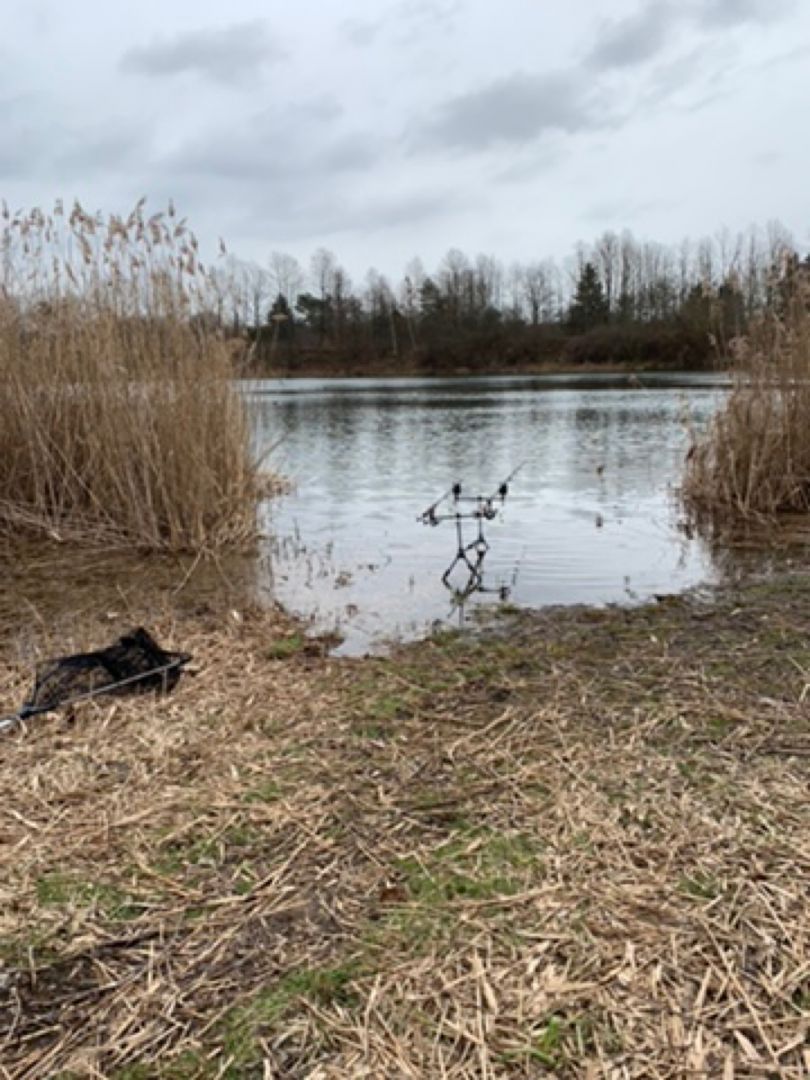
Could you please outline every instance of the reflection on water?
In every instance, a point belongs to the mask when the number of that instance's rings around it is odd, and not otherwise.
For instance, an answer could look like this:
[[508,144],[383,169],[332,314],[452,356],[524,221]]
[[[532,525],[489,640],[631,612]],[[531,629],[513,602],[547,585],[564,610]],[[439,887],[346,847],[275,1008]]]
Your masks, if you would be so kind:
[[460,480],[468,493],[489,492],[522,463],[503,511],[487,527],[486,585],[494,591],[474,597],[476,603],[497,603],[501,588],[509,587],[511,601],[523,605],[626,602],[683,589],[716,576],[709,549],[682,526],[673,490],[679,481],[691,427],[703,427],[724,394],[722,379],[706,374],[686,376],[502,378],[455,380],[274,380],[250,384],[258,448],[276,442],[272,465],[293,480],[293,492],[263,507],[269,592],[324,630],[338,628],[346,637],[345,652],[364,651],[386,637],[418,636],[432,623],[453,618],[453,604],[440,579],[457,548],[454,526],[426,527],[416,520],[433,498]]

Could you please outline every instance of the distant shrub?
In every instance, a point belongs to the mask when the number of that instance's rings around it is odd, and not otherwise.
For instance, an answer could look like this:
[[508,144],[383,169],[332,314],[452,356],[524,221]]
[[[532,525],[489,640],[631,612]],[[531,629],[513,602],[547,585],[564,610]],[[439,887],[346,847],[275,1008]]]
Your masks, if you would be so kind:
[[561,357],[564,363],[594,365],[605,364],[618,365],[625,364],[641,367],[668,367],[686,370],[707,367],[712,360],[712,346],[708,334],[681,325],[643,324],[618,324],[599,327],[569,339],[564,346]]

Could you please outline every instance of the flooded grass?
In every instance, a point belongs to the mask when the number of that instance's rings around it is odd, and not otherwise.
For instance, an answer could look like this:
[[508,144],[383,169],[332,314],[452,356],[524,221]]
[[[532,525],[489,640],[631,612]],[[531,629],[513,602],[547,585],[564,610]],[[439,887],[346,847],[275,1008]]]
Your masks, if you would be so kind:
[[[191,650],[197,672],[167,698],[98,702],[77,707],[75,717],[45,716],[2,742],[0,787],[4,844],[0,850],[0,1033],[4,1075],[14,1079],[54,1076],[152,1080],[256,1076],[571,1077],[613,1075],[807,1075],[809,830],[810,735],[805,707],[810,685],[810,584],[800,576],[776,578],[704,599],[676,599],[632,609],[577,609],[506,613],[476,637],[449,632],[381,659],[339,660],[298,646],[298,628],[278,612],[165,610],[152,628],[167,646]],[[0,655],[0,695],[11,708],[28,673],[8,646]],[[96,645],[106,622],[82,631]]]

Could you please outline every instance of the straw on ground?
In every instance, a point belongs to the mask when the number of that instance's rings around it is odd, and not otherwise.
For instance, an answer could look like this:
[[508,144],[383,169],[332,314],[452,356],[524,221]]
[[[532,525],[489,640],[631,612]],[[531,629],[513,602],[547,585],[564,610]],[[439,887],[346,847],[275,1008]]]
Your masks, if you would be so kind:
[[[795,581],[761,586],[706,606],[676,602],[630,611],[577,611],[518,617],[475,643],[449,635],[402,651],[394,660],[337,661],[321,655],[278,616],[245,613],[241,620],[166,615],[155,629],[162,640],[194,651],[200,671],[171,698],[82,707],[75,719],[49,718],[3,744],[0,771],[1,1076],[11,1080],[49,1076],[135,1078],[350,1077],[803,1077],[810,1068],[810,879],[808,586]],[[0,674],[3,701],[19,700],[26,671],[7,660]]]

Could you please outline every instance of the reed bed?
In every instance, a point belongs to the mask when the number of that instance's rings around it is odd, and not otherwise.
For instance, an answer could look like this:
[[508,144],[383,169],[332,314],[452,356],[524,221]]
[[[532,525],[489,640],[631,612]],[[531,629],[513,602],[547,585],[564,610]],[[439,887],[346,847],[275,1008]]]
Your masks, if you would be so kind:
[[[152,627],[168,647],[189,648],[198,671],[169,698],[86,704],[71,717],[45,717],[3,742],[0,758],[0,1076],[7,1080],[55,1077],[154,1080],[395,1078],[472,1080],[537,1076],[642,1078],[807,1076],[810,1020],[810,740],[805,712],[810,670],[808,584],[795,581],[758,587],[708,605],[674,602],[623,612],[572,611],[516,618],[475,642],[446,635],[385,660],[336,662],[276,613],[182,616],[168,608]],[[0,701],[18,701],[28,674],[5,653],[0,661]],[[80,644],[100,644],[110,633],[95,626]]]
[[234,357],[210,313],[215,301],[210,278],[198,257],[197,241],[171,208],[147,218],[141,202],[128,217],[90,215],[77,205],[68,214],[60,204],[49,217],[38,210],[13,216],[4,208],[0,252],[0,530],[77,541],[86,546],[172,551],[214,551],[248,545],[255,535],[255,504],[259,485],[244,404],[231,384]]
[[807,513],[810,508],[810,279],[801,271],[789,287],[783,283],[781,303],[751,326],[748,336],[731,344],[736,366],[732,391],[703,438],[696,441],[687,461],[683,495],[698,517],[714,524],[736,519],[772,519],[783,513]]

